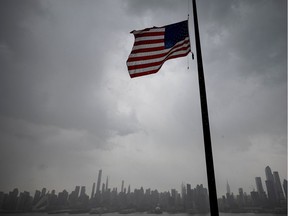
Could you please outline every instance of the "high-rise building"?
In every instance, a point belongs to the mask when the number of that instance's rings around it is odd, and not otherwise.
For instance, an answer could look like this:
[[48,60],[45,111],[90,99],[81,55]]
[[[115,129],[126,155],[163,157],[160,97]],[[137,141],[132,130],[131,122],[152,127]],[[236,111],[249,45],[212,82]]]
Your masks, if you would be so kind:
[[122,194],[124,191],[124,180],[122,180],[121,191]]
[[287,200],[287,181],[285,178],[283,181],[283,187],[286,198]]
[[102,171],[100,168],[98,175],[97,185],[96,190],[96,194],[99,194],[100,193],[101,179],[102,175]]
[[46,194],[46,188],[42,188],[41,195],[41,197],[44,197]]
[[261,177],[256,177],[255,179],[257,190],[257,191],[259,194],[264,193],[264,191],[262,183]]
[[86,191],[86,187],[85,186],[81,186],[80,196],[84,196]]
[[105,190],[108,191],[108,177],[107,175],[106,182],[106,186]]
[[126,193],[130,194],[130,189],[131,191],[130,186],[129,184],[128,188],[128,192]]
[[243,188],[240,188],[238,189],[239,193],[239,197],[238,201],[240,206],[243,206],[244,204],[244,197]]
[[273,206],[277,203],[277,199],[275,187],[274,178],[270,167],[268,165],[265,169],[266,179],[265,183],[266,183],[267,192],[269,201],[269,203],[272,207]]
[[256,177],[255,180],[258,194],[261,201],[264,201],[262,200],[266,199],[266,194],[263,188],[261,177]]
[[265,169],[266,179],[267,180],[274,182],[274,178],[270,167],[268,165]]
[[75,190],[75,197],[77,198],[79,195],[80,190],[80,186],[76,186],[74,192]]
[[276,195],[279,201],[280,201],[285,199],[284,194],[282,188],[280,179],[279,174],[277,171],[274,171],[273,173],[275,185],[276,193]]
[[94,198],[95,188],[95,183],[93,183],[91,195],[91,199]]
[[228,181],[227,180],[226,188],[227,194],[230,194],[231,193],[230,188]]

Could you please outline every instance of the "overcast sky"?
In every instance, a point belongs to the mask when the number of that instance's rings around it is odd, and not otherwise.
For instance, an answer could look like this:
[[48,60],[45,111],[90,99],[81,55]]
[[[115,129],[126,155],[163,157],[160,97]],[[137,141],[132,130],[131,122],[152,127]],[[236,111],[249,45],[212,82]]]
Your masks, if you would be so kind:
[[[110,178],[109,187],[120,187],[122,180],[133,189],[142,187],[167,191],[174,188],[180,191],[181,182],[190,183],[194,188],[198,183],[207,187],[207,181],[196,60],[191,60],[191,53],[186,57],[167,61],[157,74],[131,79],[127,71],[126,62],[135,38],[128,32],[154,26],[161,26],[185,20],[190,12],[189,22],[192,50],[195,54],[191,0],[96,0],[61,0],[57,1],[41,0],[0,0],[0,191],[8,192],[16,187],[32,192],[43,187],[59,192],[65,189],[71,192],[76,185],[85,185],[90,196],[92,185],[97,179],[99,169],[103,170],[102,179]],[[260,176],[265,183],[265,168],[268,164],[273,171],[279,171],[281,181],[287,177],[287,0],[202,0],[197,2],[199,23],[210,123],[218,197],[226,193],[226,181],[230,183],[231,191],[238,195],[238,188],[242,187],[247,194],[255,188],[255,177]]]

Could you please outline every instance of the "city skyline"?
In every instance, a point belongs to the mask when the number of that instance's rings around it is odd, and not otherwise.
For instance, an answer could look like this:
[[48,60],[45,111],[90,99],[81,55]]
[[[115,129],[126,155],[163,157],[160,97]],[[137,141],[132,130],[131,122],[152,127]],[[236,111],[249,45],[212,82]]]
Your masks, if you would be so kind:
[[[52,191],[61,192],[62,190],[73,191],[76,186],[79,194],[81,186],[81,192],[83,187],[85,187],[84,191],[85,190],[90,199],[96,196],[96,194],[100,194],[104,191],[111,190],[115,190],[122,193],[125,191],[125,193],[132,190],[142,188],[147,189],[156,190],[160,192],[164,192],[174,190],[181,192],[183,184],[189,184],[196,187],[198,185],[204,185],[200,182],[196,183],[188,182],[183,182],[176,188],[171,188],[167,190],[162,191],[154,187],[146,187],[143,185],[134,188],[131,182],[124,184],[125,180],[120,180],[122,181],[118,185],[115,185],[110,188],[108,186],[109,183],[107,174],[105,184],[102,178],[102,168],[98,172],[97,178],[94,178],[98,180],[92,181],[91,191],[90,189],[90,185],[76,184],[70,187],[69,186],[70,190],[66,187],[61,189],[55,190],[58,186],[47,189],[47,187],[43,186],[48,193]],[[280,179],[278,171],[273,171],[273,175],[270,166],[265,166],[265,179],[258,176],[254,176],[254,182],[251,186],[250,190],[244,191],[242,185],[235,186],[235,190],[231,190],[230,185],[231,182],[227,181],[225,185],[226,189],[226,193],[221,194],[217,193],[218,198],[226,194],[236,194],[239,192],[239,188],[242,188],[242,192],[246,192],[257,191],[259,194],[259,196],[263,196],[263,193],[268,199],[269,191],[268,193],[269,182],[267,185],[267,181],[272,181],[275,186],[278,179],[277,186],[278,188],[275,187],[272,195],[276,197],[276,193],[280,193],[280,198],[284,198],[288,195],[284,194],[284,181],[287,181],[287,178],[283,177]],[[31,191],[23,189],[19,191],[28,191],[31,195],[32,194],[40,188]],[[7,193],[13,189],[17,188],[19,190],[18,187],[14,187],[7,191],[0,191],[6,193]],[[268,176],[266,171],[266,170],[268,170]],[[280,181],[280,186],[278,185]],[[95,184],[97,186],[95,189]]]
[[[196,55],[191,1],[183,0],[96,0],[60,0],[0,0],[0,191],[9,191],[16,187],[22,190],[32,191],[43,186],[59,191],[66,187],[71,192],[77,184],[86,185],[86,192],[92,193],[93,182],[97,180],[99,170],[103,169],[102,184],[109,173],[109,186],[117,186],[121,191],[122,181],[133,188],[156,188],[160,191],[167,191],[174,188],[180,191],[181,183],[201,183],[207,188],[207,180],[196,59],[192,60],[192,55],[167,61],[157,74],[131,79],[127,70],[126,61],[132,48],[134,39],[130,32],[154,26],[162,26],[186,20],[189,13],[189,31],[192,52]],[[280,180],[287,177],[287,0],[216,0],[197,0],[197,8],[209,115],[217,194],[225,194],[228,180],[231,192],[238,193],[238,188],[242,187],[244,191],[251,191],[255,184],[255,177],[261,177],[262,183],[266,188],[266,177],[263,169],[268,163],[272,170],[278,170]],[[95,192],[102,189],[102,185],[95,184]]]
[[[102,178],[102,169],[99,169],[97,182],[93,182],[92,192],[90,198],[87,194],[86,186],[77,185],[73,191],[69,192],[65,189],[60,192],[53,190],[49,191],[45,187],[40,190],[36,189],[34,195],[26,191],[19,193],[19,189],[15,188],[7,194],[0,191],[0,212],[38,212],[72,212],[95,212],[99,213],[110,212],[152,212],[156,211],[156,207],[162,211],[173,212],[205,213],[209,212],[209,191],[201,184],[193,185],[189,183],[181,183],[181,191],[172,188],[168,191],[159,191],[155,189],[141,187],[131,190],[130,184],[126,186],[123,179],[121,182],[121,190],[116,187],[108,188],[108,178],[106,178],[106,182],[102,184],[102,189],[100,189]],[[283,185],[281,184],[278,171],[273,171],[273,176],[270,166],[265,167],[266,180],[265,180],[267,194],[263,188],[261,177],[255,177],[256,188],[249,192],[244,191],[242,187],[238,188],[238,194],[231,193],[229,183],[227,180],[226,189],[226,194],[218,198],[219,212],[230,212],[277,213],[287,213],[287,179],[283,179]],[[95,192],[95,183],[97,183],[97,187]]]

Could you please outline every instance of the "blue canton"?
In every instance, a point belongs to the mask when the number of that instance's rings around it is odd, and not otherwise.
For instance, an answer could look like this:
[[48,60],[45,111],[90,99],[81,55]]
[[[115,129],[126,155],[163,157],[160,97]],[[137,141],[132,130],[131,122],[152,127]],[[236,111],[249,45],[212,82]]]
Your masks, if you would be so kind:
[[165,38],[164,36],[165,44],[165,49],[171,48],[172,47],[178,42],[183,40],[187,37],[189,37],[188,26],[188,20],[181,22],[165,26]]

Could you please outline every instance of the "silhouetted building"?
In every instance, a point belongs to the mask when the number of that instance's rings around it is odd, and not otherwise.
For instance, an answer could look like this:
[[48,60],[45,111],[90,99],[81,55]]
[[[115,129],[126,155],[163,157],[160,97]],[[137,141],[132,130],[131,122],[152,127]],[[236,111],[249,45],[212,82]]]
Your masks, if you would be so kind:
[[94,197],[95,191],[95,183],[93,183],[91,195],[91,199],[95,198]]
[[124,180],[122,180],[121,189],[121,193],[125,192],[124,191],[123,188],[124,190]]
[[68,196],[68,192],[66,190],[62,190],[64,191],[58,193],[57,201],[57,205],[62,207],[66,207],[67,205]]
[[85,195],[86,191],[86,187],[85,186],[81,186],[80,196],[81,196]]
[[107,192],[108,188],[108,177],[107,175],[106,182],[106,187],[105,189]]
[[283,187],[286,198],[287,201],[287,181],[285,178],[283,181]]
[[227,180],[226,189],[226,193],[229,194],[231,193],[230,188],[230,186]]
[[265,180],[268,195],[269,203],[270,207],[274,207],[276,205],[277,201],[276,191],[275,187],[274,178],[272,174],[271,170],[269,166],[268,165],[265,169],[266,178],[266,182]]
[[278,200],[281,204],[285,204],[285,199],[284,194],[282,188],[280,179],[279,174],[277,171],[274,171],[273,173],[275,185],[276,195]]
[[245,202],[244,204],[244,197],[243,188],[239,188],[238,192],[239,190],[238,203],[240,207],[244,206]]
[[33,204],[34,205],[36,205],[39,201],[41,197],[41,192],[38,190],[36,190],[34,195]]
[[274,182],[274,178],[270,167],[268,166],[265,168],[266,180]]
[[44,197],[46,194],[46,188],[42,188],[41,195],[41,197]]
[[131,190],[130,192],[131,188],[130,190],[130,184],[128,187],[128,192],[126,193],[130,194]]
[[100,168],[98,175],[97,185],[96,190],[96,194],[99,194],[100,193],[101,179],[102,175],[102,171]]
[[259,198],[260,202],[259,200],[261,206],[265,206],[267,203],[267,197],[265,192],[263,188],[261,177],[256,177],[255,180],[258,194]]

